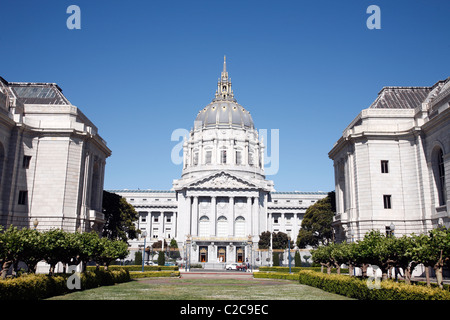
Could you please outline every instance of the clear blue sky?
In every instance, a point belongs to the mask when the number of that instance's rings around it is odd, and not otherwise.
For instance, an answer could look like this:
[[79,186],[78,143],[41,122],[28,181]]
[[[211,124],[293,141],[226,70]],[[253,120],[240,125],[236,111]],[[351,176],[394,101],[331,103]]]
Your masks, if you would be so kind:
[[[95,0],[23,1],[3,1],[0,5],[2,28],[0,35],[0,75],[9,81],[40,82],[57,82],[68,99],[92,120],[112,151],[112,156],[107,159],[105,189],[171,189],[172,180],[180,177],[182,165],[174,165],[169,157],[176,142],[171,141],[171,132],[178,128],[190,129],[198,112],[213,99],[225,54],[236,98],[252,115],[257,129],[280,129],[280,167],[278,173],[266,178],[274,180],[276,191],[329,191],[334,189],[334,169],[328,154],[344,129],[357,114],[372,103],[382,86],[429,86],[450,76],[449,1],[357,0],[333,1],[211,1],[105,1]],[[374,4],[381,8],[381,30],[370,30],[366,27],[367,7]],[[68,30],[66,8],[73,3],[81,8],[81,30]]]

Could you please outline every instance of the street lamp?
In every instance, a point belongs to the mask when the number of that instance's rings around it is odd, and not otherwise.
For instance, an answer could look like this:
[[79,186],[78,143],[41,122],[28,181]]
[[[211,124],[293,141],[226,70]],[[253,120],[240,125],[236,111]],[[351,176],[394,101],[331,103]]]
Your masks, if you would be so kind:
[[[191,251],[191,235],[187,235],[186,244],[187,245],[188,257],[186,262],[186,266],[189,271],[190,271],[190,267]],[[188,266],[189,263],[189,268]]]
[[252,239],[252,235],[249,235],[248,238],[247,244],[248,244],[250,251],[250,260],[251,272],[253,272],[253,259],[252,244],[253,246]]
[[390,226],[391,236],[394,236],[395,225],[391,222]]
[[348,233],[351,237],[351,241],[353,244],[354,240],[354,232],[351,228]]
[[290,236],[288,236],[288,258],[289,270],[289,274],[291,274],[291,259],[290,244]]
[[146,239],[147,233],[148,232],[144,231],[141,234],[141,235],[144,239],[144,244],[142,254],[142,272],[144,272],[144,268],[145,254]]
[[36,230],[39,223],[39,222],[36,217],[33,223],[34,229],[35,230]]

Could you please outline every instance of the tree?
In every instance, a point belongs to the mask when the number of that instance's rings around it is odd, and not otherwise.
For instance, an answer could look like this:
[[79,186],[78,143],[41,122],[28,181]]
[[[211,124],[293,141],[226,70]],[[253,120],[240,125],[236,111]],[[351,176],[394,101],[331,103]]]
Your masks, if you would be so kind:
[[134,264],[137,265],[142,265],[142,252],[140,251],[136,251],[135,254]]
[[299,251],[296,251],[294,257],[294,263],[295,267],[301,267],[301,257]]
[[136,229],[135,222],[139,219],[139,215],[136,211],[133,206],[128,203],[124,198],[116,194],[105,191],[103,191],[103,211],[106,221],[104,225],[102,235],[110,239],[114,240],[118,239],[124,241],[137,238],[140,231]]
[[16,262],[20,256],[23,251],[20,238],[21,236],[18,229],[11,224],[10,227],[1,233],[0,245],[0,255],[1,255],[0,259],[2,262],[2,267],[1,278],[5,279],[8,271],[12,264]]
[[49,274],[53,276],[55,266],[59,262],[64,260],[66,255],[66,251],[69,250],[67,238],[67,233],[60,229],[52,229],[42,233],[43,255],[44,260],[50,265]]
[[279,253],[277,252],[273,252],[273,266],[280,266],[280,260]]
[[269,249],[270,247],[270,240],[271,232],[269,231],[265,231],[261,233],[259,237],[258,248],[261,249]]
[[[282,232],[275,232],[271,233],[270,231],[264,231],[266,232],[262,232],[259,238],[258,247],[261,249],[269,249],[270,247],[270,240],[272,234],[272,249],[288,249],[288,243],[289,238],[287,234]],[[293,241],[291,241],[290,244],[290,248],[293,249],[294,245]]]
[[93,231],[89,232],[80,233],[76,232],[74,234],[74,245],[77,251],[77,256],[75,261],[75,265],[76,264],[82,263],[82,272],[86,271],[86,266],[88,262],[98,255],[101,249],[100,238],[96,232]]
[[322,265],[322,266],[327,268],[327,273],[331,275],[331,269],[333,264],[333,260],[331,258],[331,254],[332,246],[328,245],[324,246],[320,246],[315,249],[311,250],[311,253],[313,261]]
[[163,251],[160,251],[158,255],[158,265],[160,266],[164,266],[165,264],[165,255]]
[[306,211],[297,238],[297,246],[300,248],[306,248],[307,245],[315,247],[321,244],[325,245],[332,241],[333,233],[332,223],[335,210],[335,192],[329,192],[327,196],[309,207]]
[[101,238],[100,241],[101,250],[99,250],[97,255],[94,258],[98,264],[103,265],[106,271],[111,262],[120,259],[124,259],[128,254],[128,245],[126,242],[119,240],[112,240],[105,238]]
[[393,264],[394,264],[396,268],[402,268],[404,272],[405,283],[410,284],[411,282],[411,274],[414,269],[419,263],[415,260],[414,260],[410,254],[412,248],[416,247],[415,239],[414,235],[408,236],[404,235],[399,238],[395,238],[395,240],[392,244],[392,259],[394,260]]
[[428,251],[429,259],[432,263],[432,267],[435,269],[436,279],[438,284],[441,289],[443,288],[443,277],[442,272],[444,264],[449,260],[450,254],[450,234],[449,230],[444,227],[438,228],[429,231],[429,245],[424,248]]
[[179,253],[177,241],[175,239],[171,239],[169,246],[170,250],[170,258],[175,259],[181,258],[180,257],[180,253]]

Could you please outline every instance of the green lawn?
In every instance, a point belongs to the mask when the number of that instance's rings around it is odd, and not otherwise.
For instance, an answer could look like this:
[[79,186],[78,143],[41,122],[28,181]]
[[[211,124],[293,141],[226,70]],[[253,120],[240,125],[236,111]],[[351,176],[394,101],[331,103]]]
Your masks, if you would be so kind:
[[349,300],[349,298],[326,292],[319,289],[299,284],[298,282],[290,280],[252,279],[194,279],[172,278],[144,278],[126,283],[75,292],[66,295],[50,298],[53,300],[226,300],[230,299],[237,300]]

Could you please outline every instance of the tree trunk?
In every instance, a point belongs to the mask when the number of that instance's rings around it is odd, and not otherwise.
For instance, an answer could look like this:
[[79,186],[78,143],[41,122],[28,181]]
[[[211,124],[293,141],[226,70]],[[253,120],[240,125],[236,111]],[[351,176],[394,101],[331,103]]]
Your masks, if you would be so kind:
[[3,264],[1,274],[1,279],[6,279],[7,273],[12,263],[12,261],[5,261]]
[[434,268],[436,276],[436,280],[438,285],[440,289],[443,289],[443,279],[442,270],[442,266],[443,265],[437,264]]
[[411,284],[411,271],[409,267],[405,268],[404,269],[404,275],[405,283],[407,284]]
[[431,287],[430,276],[430,271],[429,273],[430,268],[429,266],[425,266],[425,270],[426,280],[427,287]]
[[362,269],[361,267],[362,271],[362,276],[363,278],[367,278],[367,272],[368,264],[362,264]]
[[354,269],[353,265],[349,264],[348,267],[349,272],[349,276],[353,276],[353,269]]

